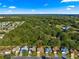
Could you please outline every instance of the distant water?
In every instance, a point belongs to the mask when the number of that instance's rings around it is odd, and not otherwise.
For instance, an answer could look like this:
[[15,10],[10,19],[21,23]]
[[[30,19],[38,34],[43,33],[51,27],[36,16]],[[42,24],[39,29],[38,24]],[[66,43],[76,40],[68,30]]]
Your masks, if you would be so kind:
[[0,16],[79,16],[79,14],[0,14]]

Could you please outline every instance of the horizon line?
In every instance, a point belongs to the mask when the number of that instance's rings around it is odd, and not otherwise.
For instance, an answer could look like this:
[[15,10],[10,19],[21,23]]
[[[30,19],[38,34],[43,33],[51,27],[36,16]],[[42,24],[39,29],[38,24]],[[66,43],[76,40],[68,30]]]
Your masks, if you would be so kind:
[[0,16],[16,16],[23,15],[21,16],[25,15],[29,16],[27,15],[31,16],[36,15],[34,16],[39,16],[40,15],[41,16],[46,15],[50,16],[51,15],[60,15],[64,16],[67,15],[74,16],[79,15],[79,14],[0,14]]

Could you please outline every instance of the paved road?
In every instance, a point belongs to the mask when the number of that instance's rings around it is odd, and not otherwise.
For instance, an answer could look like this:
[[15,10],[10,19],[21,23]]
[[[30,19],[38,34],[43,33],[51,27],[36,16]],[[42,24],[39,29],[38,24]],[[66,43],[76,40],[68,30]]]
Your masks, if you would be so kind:
[[10,59],[54,59],[49,57],[44,58],[46,57],[22,57],[16,56],[18,57],[13,57]]

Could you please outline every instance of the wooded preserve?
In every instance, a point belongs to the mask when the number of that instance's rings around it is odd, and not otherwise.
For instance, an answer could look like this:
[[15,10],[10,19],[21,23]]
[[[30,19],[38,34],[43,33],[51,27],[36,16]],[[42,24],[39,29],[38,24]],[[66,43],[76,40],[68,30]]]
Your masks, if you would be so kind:
[[20,16],[2,16],[4,17],[0,16],[3,18],[0,18],[0,22],[9,21],[15,21],[13,22],[20,21],[20,22],[23,21],[25,22],[20,26],[16,26],[18,27],[16,28],[15,29],[10,31],[11,32],[5,33],[5,36],[1,39],[0,40],[0,46],[14,46],[23,45],[34,46],[38,46],[42,45],[47,46],[52,46],[52,47],[56,46],[61,47],[61,46],[65,46],[69,48],[74,48],[79,50],[79,16],[61,16],[57,15],[56,17],[56,15],[52,16],[22,16],[18,15]]

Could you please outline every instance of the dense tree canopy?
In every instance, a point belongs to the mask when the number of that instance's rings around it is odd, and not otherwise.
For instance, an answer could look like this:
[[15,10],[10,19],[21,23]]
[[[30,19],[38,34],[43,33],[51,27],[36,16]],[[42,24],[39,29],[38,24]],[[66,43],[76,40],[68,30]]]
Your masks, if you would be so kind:
[[[79,42],[79,25],[78,27],[79,23],[79,17],[75,16],[4,16],[4,18],[2,19],[0,19],[0,22],[7,21],[26,21],[20,26],[19,26],[13,30],[8,33],[5,33],[7,34],[3,37],[4,38],[0,40],[0,45],[20,45],[24,44],[31,45],[38,45],[42,44],[40,45],[53,46],[59,46],[59,47],[64,45],[70,48],[74,48],[79,49],[79,44],[78,46]],[[63,30],[64,27],[68,27],[70,28],[66,29]]]

